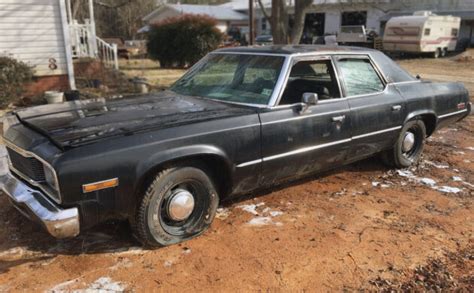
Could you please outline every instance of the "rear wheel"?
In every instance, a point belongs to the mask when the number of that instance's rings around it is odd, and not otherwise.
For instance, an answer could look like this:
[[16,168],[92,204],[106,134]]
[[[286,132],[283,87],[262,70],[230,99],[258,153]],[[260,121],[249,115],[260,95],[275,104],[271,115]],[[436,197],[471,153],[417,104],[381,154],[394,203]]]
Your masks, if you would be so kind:
[[447,48],[443,48],[441,54],[442,57],[445,57],[447,54],[448,49]]
[[217,193],[210,178],[200,169],[192,167],[181,167],[164,170],[158,174],[141,199],[132,226],[135,236],[143,245],[154,247],[172,245],[195,237],[203,233],[210,225],[214,218],[219,201]]
[[416,163],[419,159],[422,153],[424,147],[426,135],[426,127],[422,120],[414,120],[406,123],[402,129],[396,143],[392,149],[385,152],[383,155],[384,162],[391,166],[399,168],[406,168]]

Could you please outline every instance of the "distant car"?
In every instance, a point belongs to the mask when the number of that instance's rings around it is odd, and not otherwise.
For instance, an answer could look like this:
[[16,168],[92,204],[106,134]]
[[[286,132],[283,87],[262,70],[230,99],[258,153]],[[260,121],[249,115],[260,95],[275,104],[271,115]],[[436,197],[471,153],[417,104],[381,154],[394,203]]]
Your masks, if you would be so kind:
[[167,91],[128,98],[109,100],[85,100],[20,109],[7,114],[4,123],[4,141],[10,158],[2,160],[0,186],[11,202],[21,213],[43,224],[50,234],[58,238],[71,237],[101,222],[112,219],[129,220],[136,236],[144,245],[155,246],[175,244],[202,234],[213,221],[219,201],[333,168],[379,154],[392,166],[403,168],[415,164],[420,157],[427,137],[438,129],[465,118],[471,111],[468,92],[461,83],[437,83],[417,80],[381,52],[362,48],[298,45],[229,48],[212,52],[194,66]]
[[255,42],[258,45],[269,45],[273,44],[273,36],[271,35],[261,35],[256,37]]

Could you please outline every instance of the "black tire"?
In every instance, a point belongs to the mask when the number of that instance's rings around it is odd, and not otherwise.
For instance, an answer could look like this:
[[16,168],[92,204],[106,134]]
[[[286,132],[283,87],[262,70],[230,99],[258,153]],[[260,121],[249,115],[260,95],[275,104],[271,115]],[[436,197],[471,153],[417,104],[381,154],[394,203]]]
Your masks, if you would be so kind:
[[[426,134],[426,128],[424,122],[421,120],[413,120],[406,123],[400,132],[398,139],[393,148],[383,153],[382,156],[383,161],[388,165],[392,167],[403,168],[409,167],[417,163],[422,153],[425,144]],[[414,136],[414,142],[413,147],[408,150],[404,149],[403,145],[405,138],[410,131]]]
[[448,52],[448,48],[443,48],[441,52],[441,57],[446,57]]
[[[135,236],[144,246],[157,247],[171,245],[185,241],[200,235],[205,232],[212,222],[215,216],[219,201],[219,197],[213,184],[209,177],[200,169],[193,167],[178,167],[168,169],[160,172],[149,186],[139,202],[136,214],[131,224]],[[171,199],[177,194],[175,193],[187,189],[194,199],[194,207],[190,215],[184,220],[174,220],[170,215],[169,208]]]

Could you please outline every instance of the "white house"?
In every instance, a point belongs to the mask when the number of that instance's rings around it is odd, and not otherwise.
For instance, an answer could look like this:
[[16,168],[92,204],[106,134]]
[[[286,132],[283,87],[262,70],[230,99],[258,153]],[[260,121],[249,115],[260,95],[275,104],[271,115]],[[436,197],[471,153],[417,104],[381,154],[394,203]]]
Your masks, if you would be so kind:
[[24,62],[32,66],[36,76],[43,79],[43,83],[48,83],[61,88],[68,85],[71,89],[75,87],[73,66],[72,63],[72,49],[68,45],[70,36],[67,21],[66,3],[65,0],[0,0],[0,54],[7,55]]
[[231,8],[218,6],[206,5],[178,4],[166,4],[162,5],[152,12],[144,17],[143,20],[147,25],[139,30],[140,34],[149,30],[149,25],[173,17],[186,14],[201,15],[206,15],[217,20],[217,28],[225,34],[230,26],[238,26],[247,25],[247,15],[236,11]]
[[117,50],[115,46],[106,43],[95,35],[93,0],[88,0],[90,18],[83,25],[72,19],[71,6],[71,0],[0,0],[0,54],[9,56],[22,61],[32,66],[37,82],[38,92],[53,89],[75,89],[74,68],[73,58],[88,57],[101,59],[107,65],[117,67]]

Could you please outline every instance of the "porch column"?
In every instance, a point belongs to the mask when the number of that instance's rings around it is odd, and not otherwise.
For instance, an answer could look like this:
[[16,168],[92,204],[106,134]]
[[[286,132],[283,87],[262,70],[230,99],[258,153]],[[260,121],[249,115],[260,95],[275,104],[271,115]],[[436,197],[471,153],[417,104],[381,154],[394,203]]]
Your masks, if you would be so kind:
[[89,9],[90,25],[91,29],[90,30],[91,34],[91,38],[93,50],[93,53],[96,57],[98,53],[97,45],[97,41],[95,21],[94,10],[94,0],[89,0]]

